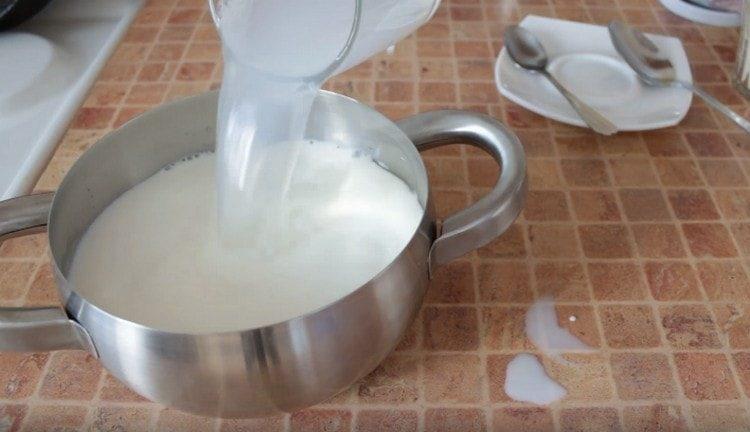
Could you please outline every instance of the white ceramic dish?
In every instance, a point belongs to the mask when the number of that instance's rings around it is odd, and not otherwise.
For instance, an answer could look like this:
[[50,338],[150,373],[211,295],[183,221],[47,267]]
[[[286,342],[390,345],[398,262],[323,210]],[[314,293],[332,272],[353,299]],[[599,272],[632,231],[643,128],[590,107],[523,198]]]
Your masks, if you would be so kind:
[[[683,89],[650,87],[641,82],[616,51],[610,40],[607,27],[529,15],[521,21],[520,25],[532,31],[541,41],[550,58],[549,70],[570,90],[604,115],[622,131],[648,130],[671,126],[680,122],[686,115],[692,99],[692,93]],[[585,127],[585,123],[549,81],[539,74],[524,69],[514,63],[503,48],[498,57],[495,67],[495,80],[500,93],[512,101],[536,113],[564,123]],[[678,78],[690,82],[692,78],[686,54],[680,40],[672,37],[648,35],[668,56],[675,66]]]
[[124,34],[144,1],[140,0],[54,0],[31,20],[12,30],[0,34],[0,200],[29,193],[49,161],[61,137],[100,71]]
[[735,12],[712,10],[681,0],[658,0],[662,5],[671,12],[683,18],[696,22],[713,26],[728,27],[739,27],[741,24],[741,18],[740,14]]

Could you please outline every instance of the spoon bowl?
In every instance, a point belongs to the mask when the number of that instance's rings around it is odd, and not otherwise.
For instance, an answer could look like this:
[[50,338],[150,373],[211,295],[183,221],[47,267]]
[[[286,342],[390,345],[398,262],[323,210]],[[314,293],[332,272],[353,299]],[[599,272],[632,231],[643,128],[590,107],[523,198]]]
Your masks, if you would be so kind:
[[611,40],[615,48],[625,61],[645,83],[653,86],[674,87],[680,87],[691,91],[700,97],[708,104],[731,120],[741,128],[750,134],[750,122],[731,109],[701,88],[690,82],[679,80],[676,75],[676,70],[671,60],[659,50],[657,46],[643,33],[637,29],[629,26],[617,19],[609,23],[608,28]]
[[528,30],[518,26],[510,26],[505,33],[505,45],[510,56],[517,64],[526,69],[542,71],[546,69],[548,62],[548,57],[540,41]]
[[541,43],[532,32],[519,26],[508,26],[504,34],[505,47],[512,60],[522,68],[538,72],[546,77],[568,101],[582,119],[592,130],[604,135],[610,135],[617,132],[617,127],[607,119],[565,88],[554,76],[547,71],[548,57]]
[[612,21],[608,26],[613,45],[626,62],[645,83],[652,85],[669,85],[677,79],[675,68],[670,59],[660,52],[658,47],[643,33],[619,21]]

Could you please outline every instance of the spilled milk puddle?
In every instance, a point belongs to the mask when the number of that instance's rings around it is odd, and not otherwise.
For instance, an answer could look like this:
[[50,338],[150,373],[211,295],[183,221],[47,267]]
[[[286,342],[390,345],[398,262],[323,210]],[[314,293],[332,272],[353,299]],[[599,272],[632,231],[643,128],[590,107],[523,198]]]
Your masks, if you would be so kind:
[[506,373],[506,379],[504,389],[506,394],[511,398],[517,401],[534,403],[540,405],[546,405],[556,401],[564,397],[567,393],[564,387],[563,387],[547,375],[543,365],[541,364],[536,356],[528,353],[522,353],[517,355],[508,363]]
[[[552,361],[567,365],[572,364],[561,355],[568,352],[594,351],[587,345],[566,329],[559,325],[554,301],[551,296],[546,296],[537,300],[529,309],[525,317],[525,331],[528,338],[538,348],[541,353]],[[528,353],[522,353],[517,355],[508,363],[506,371],[505,392],[511,398],[517,401],[534,403],[540,405],[547,405],[563,398],[567,393],[565,388],[551,378],[547,373],[543,365],[535,355]],[[567,319],[573,323],[577,319],[575,315],[571,315]]]

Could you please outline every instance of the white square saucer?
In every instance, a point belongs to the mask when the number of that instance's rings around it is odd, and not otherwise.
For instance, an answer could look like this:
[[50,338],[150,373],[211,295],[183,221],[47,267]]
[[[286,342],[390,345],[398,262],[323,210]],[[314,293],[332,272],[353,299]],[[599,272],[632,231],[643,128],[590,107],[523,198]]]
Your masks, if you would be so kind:
[[[528,15],[518,24],[534,33],[544,46],[549,58],[548,70],[581,99],[603,114],[622,131],[648,130],[672,126],[680,122],[688,112],[692,98],[692,92],[679,88],[651,87],[639,80],[635,73],[621,58],[612,44],[606,27],[537,16]],[[495,67],[495,80],[500,93],[512,101],[538,114],[568,124],[585,127],[587,126],[564,98],[546,78],[535,72],[526,70],[515,64],[503,48],[498,57]],[[693,82],[687,57],[681,42],[677,38],[648,34],[649,37],[674,64],[677,77],[684,81]]]

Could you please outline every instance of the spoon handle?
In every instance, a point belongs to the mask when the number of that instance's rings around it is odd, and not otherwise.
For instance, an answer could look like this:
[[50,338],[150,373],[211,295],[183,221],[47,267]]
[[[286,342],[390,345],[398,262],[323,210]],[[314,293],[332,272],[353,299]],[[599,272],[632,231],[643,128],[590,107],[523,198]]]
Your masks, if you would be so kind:
[[596,132],[605,135],[610,135],[614,134],[618,131],[615,125],[601,114],[582,101],[568,90],[551,74],[545,70],[541,70],[542,74],[553,84],[568,101],[588,126]]
[[701,88],[696,86],[691,83],[680,81],[675,82],[680,86],[684,88],[692,91],[701,98],[708,104],[723,114],[735,123],[741,128],[750,134],[750,121],[747,120]]

